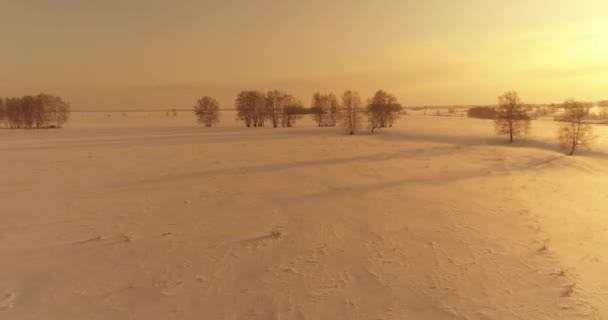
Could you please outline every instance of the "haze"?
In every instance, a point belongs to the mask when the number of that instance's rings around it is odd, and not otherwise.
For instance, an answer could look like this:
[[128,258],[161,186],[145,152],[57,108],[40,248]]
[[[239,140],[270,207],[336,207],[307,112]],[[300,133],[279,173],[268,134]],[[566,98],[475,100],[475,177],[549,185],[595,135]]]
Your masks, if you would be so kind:
[[277,88],[290,92],[308,104],[313,90],[341,91],[347,88],[357,89],[366,97],[379,87],[391,91],[406,105],[492,104],[505,89],[518,90],[527,101],[534,103],[560,101],[571,96],[586,100],[605,99],[608,80],[608,1],[598,0],[581,2],[565,0],[507,1],[361,1],[154,1],[1,0],[0,5],[0,37],[3,43],[0,53],[0,90],[4,96],[21,95],[39,91],[59,93],[72,103],[74,110],[84,110],[189,108],[201,94],[216,96],[223,107],[232,107],[235,93],[242,88],[266,89]]
[[161,1],[157,0],[0,0],[0,320],[150,320],[241,320],[368,320],[455,320],[591,320],[608,318],[608,1],[336,0]]

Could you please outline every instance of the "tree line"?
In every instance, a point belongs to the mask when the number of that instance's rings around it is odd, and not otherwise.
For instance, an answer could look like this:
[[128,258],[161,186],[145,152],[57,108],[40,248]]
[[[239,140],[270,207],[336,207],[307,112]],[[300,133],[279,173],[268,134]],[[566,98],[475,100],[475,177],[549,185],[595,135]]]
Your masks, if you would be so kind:
[[[238,93],[235,102],[237,117],[247,127],[263,127],[268,125],[274,127],[293,127],[304,115],[310,115],[318,127],[335,127],[339,125],[347,134],[354,134],[362,130],[366,127],[373,132],[379,128],[392,127],[399,117],[403,109],[395,96],[382,90],[378,90],[367,102],[364,107],[358,92],[350,90],[345,91],[339,98],[334,94],[314,92],[310,107],[304,107],[300,100],[290,94],[277,90],[266,92],[251,90],[246,90]],[[198,100],[194,107],[194,111],[199,123],[209,127],[219,122],[219,114],[220,110],[218,101],[211,97],[205,96]]]
[[[238,119],[247,127],[263,127],[267,125],[274,127],[292,127],[303,115],[311,115],[318,127],[332,127],[340,125],[345,133],[352,135],[366,127],[373,133],[378,128],[392,127],[401,115],[403,108],[395,96],[380,89],[364,105],[357,91],[346,90],[339,98],[332,93],[313,93],[311,107],[305,108],[300,101],[291,95],[277,90],[265,92],[251,90],[239,92],[235,101]],[[531,129],[531,118],[528,114],[529,105],[523,103],[517,92],[509,91],[498,97],[498,106],[494,108],[480,107],[469,109],[469,116],[493,120],[494,129],[497,134],[507,136],[510,142],[529,133]],[[559,127],[558,138],[563,147],[568,149],[568,154],[572,156],[579,145],[588,146],[594,139],[591,126],[583,121],[589,116],[591,105],[573,100],[568,100],[559,106],[565,110],[560,120],[564,123]],[[198,100],[194,108],[195,114],[199,123],[209,127],[219,122],[219,103],[216,99],[205,96]]]
[[0,98],[0,123],[4,123],[5,127],[13,129],[18,129],[23,128],[27,129],[60,128],[68,121],[71,109],[69,104],[60,97],[47,94],[39,94],[37,95],[27,95],[22,97]]

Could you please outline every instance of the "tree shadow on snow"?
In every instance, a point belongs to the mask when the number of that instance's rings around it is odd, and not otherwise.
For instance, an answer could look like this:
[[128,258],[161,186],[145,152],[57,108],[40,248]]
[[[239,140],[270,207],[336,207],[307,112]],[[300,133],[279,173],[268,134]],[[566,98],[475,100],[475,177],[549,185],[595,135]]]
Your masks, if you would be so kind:
[[251,166],[247,166],[232,168],[225,168],[169,175],[151,179],[139,180],[138,183],[162,183],[174,181],[206,178],[223,175],[238,175],[260,173],[273,172],[281,170],[286,170],[302,168],[317,168],[322,166],[341,165],[346,165],[351,163],[383,161],[399,159],[408,159],[432,156],[439,156],[452,153],[462,147],[447,145],[438,147],[427,148],[407,149],[394,152],[387,152],[336,158],[330,158],[311,160],[302,160],[279,163],[271,163]]

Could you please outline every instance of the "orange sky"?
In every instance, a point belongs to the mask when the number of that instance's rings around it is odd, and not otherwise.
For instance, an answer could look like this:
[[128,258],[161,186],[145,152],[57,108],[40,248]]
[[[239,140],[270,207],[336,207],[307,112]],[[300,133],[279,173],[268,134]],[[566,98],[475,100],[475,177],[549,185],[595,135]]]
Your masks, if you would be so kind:
[[293,93],[307,105],[314,90],[340,92],[346,89],[359,90],[364,97],[379,88],[394,92],[405,105],[466,104],[491,104],[502,91],[518,90],[526,102],[549,102],[574,97],[585,100],[608,99],[608,0],[571,1],[567,0],[440,0],[420,1],[398,0],[306,0],[209,1],[111,0],[0,0],[0,95],[20,95],[43,91],[62,95],[73,104],[73,109],[140,109],[189,108],[200,95],[217,96],[224,107],[231,107],[236,90],[277,88]]

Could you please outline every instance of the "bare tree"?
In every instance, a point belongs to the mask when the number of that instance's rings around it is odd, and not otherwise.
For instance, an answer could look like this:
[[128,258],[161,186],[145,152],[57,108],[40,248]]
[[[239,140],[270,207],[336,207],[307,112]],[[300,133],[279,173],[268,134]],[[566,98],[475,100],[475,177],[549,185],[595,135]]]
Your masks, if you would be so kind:
[[368,119],[372,134],[374,133],[376,128],[392,127],[394,123],[399,117],[402,107],[395,96],[382,90],[378,90],[369,101],[367,108]]
[[29,129],[34,128],[34,126],[36,119],[35,113],[37,112],[37,107],[38,103],[35,97],[28,95],[22,97],[21,102],[21,106],[23,114],[24,127]]
[[337,98],[333,93],[329,93],[326,98],[327,100],[327,104],[329,107],[329,115],[327,121],[327,126],[333,127],[337,125],[338,119],[339,119],[340,105]]
[[508,135],[510,142],[513,142],[515,137],[527,134],[530,128],[530,118],[527,114],[524,108],[518,93],[514,91],[509,91],[498,98],[499,104],[496,110],[496,115],[497,117],[494,122],[495,130],[497,134]]
[[215,99],[211,97],[205,96],[198,100],[194,107],[194,111],[197,118],[197,122],[200,124],[204,124],[206,127],[210,127],[214,124],[219,123],[219,102]]
[[40,94],[36,96],[27,95],[21,98],[7,98],[4,103],[5,105],[5,120],[9,128],[59,128],[68,120],[70,113],[70,107],[68,103],[63,101],[61,97],[44,94]]
[[48,95],[40,95],[36,97],[35,97],[33,110],[33,114],[35,126],[38,129],[43,128],[47,128],[48,118],[48,116],[46,108],[46,104],[41,97],[42,96],[48,97],[46,96]]
[[274,128],[278,127],[280,123],[284,127],[288,127],[290,122],[285,120],[291,119],[288,115],[287,111],[287,107],[299,106],[300,102],[296,98],[289,94],[277,90],[273,90],[268,92],[266,96],[266,106],[267,114]]
[[319,127],[331,127],[336,126],[339,116],[339,109],[340,109],[338,101],[336,97],[333,93],[325,94],[320,93],[316,92],[313,95],[311,106],[311,112],[313,116],[313,120],[316,122]]
[[276,90],[272,90],[267,93],[266,98],[266,109],[273,127],[277,128],[279,124],[281,116],[284,107],[282,99],[284,95],[283,93]]
[[317,92],[315,92],[312,97],[311,110],[312,116],[314,121],[317,123],[318,127],[323,127],[326,121],[325,119],[326,117],[324,107],[324,99],[322,94]]
[[283,127],[293,127],[295,124],[307,111],[300,103],[301,102],[297,101],[292,104],[285,106],[284,111],[281,115],[281,122]]
[[241,91],[237,96],[235,103],[235,106],[237,110],[237,117],[243,121],[247,127],[252,127],[254,120],[253,114],[253,110],[254,106],[250,101],[250,91]]
[[258,127],[263,126],[267,118],[266,97],[264,93],[257,91],[241,91],[237,96],[235,104],[237,110],[238,118],[244,121],[247,127]]
[[561,144],[564,149],[569,149],[568,155],[573,155],[576,149],[576,147],[580,145],[588,147],[592,143],[595,138],[592,131],[592,126],[584,122],[584,120],[589,114],[590,110],[590,106],[587,104],[573,100],[568,100],[562,105],[565,111],[565,115],[561,120],[565,122],[560,127],[558,133],[558,138]]
[[69,103],[65,102],[60,96],[56,96],[45,94],[41,94],[37,96],[38,106],[38,110],[44,112],[44,115],[36,115],[37,123],[40,123],[40,128],[60,128],[68,121],[71,110]]
[[360,129],[362,121],[362,116],[363,111],[361,108],[361,100],[359,94],[355,91],[348,90],[343,93],[342,98],[342,126],[345,131],[346,132],[351,135],[355,134]]
[[22,128],[24,123],[24,118],[22,105],[21,98],[7,98],[5,102],[6,106],[6,115],[9,126],[9,128]]
[[54,112],[55,114],[54,119],[56,123],[57,128],[60,128],[68,121],[71,114],[71,107],[69,103],[63,100],[60,96],[56,96],[54,101],[55,105]]
[[6,126],[7,123],[6,112],[6,110],[4,100],[4,99],[0,97],[0,122],[4,122]]
[[36,97],[35,120],[37,128],[47,128],[51,126],[58,126],[51,124],[57,115],[57,108],[56,99],[58,98],[48,94],[40,94]]

